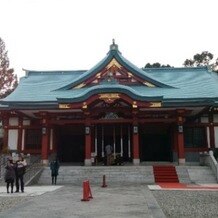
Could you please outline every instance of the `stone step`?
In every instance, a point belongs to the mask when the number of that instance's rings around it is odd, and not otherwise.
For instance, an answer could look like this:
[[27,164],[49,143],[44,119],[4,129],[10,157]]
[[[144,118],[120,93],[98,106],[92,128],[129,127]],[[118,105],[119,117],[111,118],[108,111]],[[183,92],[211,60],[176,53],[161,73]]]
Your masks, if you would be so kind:
[[213,183],[217,183],[215,176],[210,168],[211,167],[205,166],[198,167],[194,166],[192,166],[188,168],[188,172],[190,177],[191,182],[202,184]]
[[[89,180],[93,184],[102,184],[103,176],[104,174],[106,177],[106,183],[123,184],[153,184],[155,183],[153,171],[153,166],[109,166],[111,167],[103,166],[89,166],[91,167],[83,166],[61,166],[59,170],[58,180],[58,184],[69,184],[82,185],[83,180]],[[194,183],[217,183],[212,171],[209,167],[199,166],[176,166],[176,170],[180,183],[187,183],[185,184]],[[51,184],[51,173],[49,167],[45,167],[38,181],[38,184]]]
[[[91,167],[64,166],[60,168],[58,178],[59,184],[79,184],[81,185],[84,180],[89,180],[90,182],[98,184],[102,182],[104,174],[106,177],[106,181],[112,183],[120,183],[120,184],[124,183],[126,184],[135,182],[138,183],[154,183],[154,179],[152,171],[152,167],[127,167],[123,166],[109,167],[102,166],[95,167],[91,166]],[[39,180],[38,184],[50,184],[51,180],[51,175],[49,167],[45,167],[43,172]]]

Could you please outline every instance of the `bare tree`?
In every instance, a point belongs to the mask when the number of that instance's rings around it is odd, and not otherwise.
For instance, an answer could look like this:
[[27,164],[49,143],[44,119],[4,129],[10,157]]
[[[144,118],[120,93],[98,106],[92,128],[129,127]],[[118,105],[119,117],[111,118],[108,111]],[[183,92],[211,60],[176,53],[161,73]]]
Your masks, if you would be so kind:
[[14,70],[11,68],[9,68],[9,62],[8,53],[6,50],[4,41],[0,38],[0,98],[3,98],[10,94],[16,87],[18,82],[17,81],[17,77],[14,73]]

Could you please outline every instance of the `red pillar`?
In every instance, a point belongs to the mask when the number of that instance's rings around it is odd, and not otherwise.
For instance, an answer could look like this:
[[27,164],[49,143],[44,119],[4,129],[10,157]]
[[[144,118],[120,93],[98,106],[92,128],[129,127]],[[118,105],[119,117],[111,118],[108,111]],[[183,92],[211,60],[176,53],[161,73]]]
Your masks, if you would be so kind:
[[42,144],[41,148],[42,162],[43,164],[47,164],[48,162],[48,155],[49,139],[48,128],[44,127],[42,127]]
[[210,148],[213,149],[215,148],[215,135],[214,131],[213,118],[213,114],[209,114],[209,122],[210,124],[209,129],[210,143]]
[[180,165],[186,164],[185,163],[185,156],[184,141],[183,127],[182,125],[178,125],[177,138],[178,157],[178,161]]
[[138,129],[138,125],[135,124],[137,123],[133,124],[133,163],[134,165],[138,165],[140,163],[139,154],[139,138]]
[[19,128],[18,131],[18,151],[21,152],[22,142],[22,137],[23,127],[22,129],[23,125],[23,121],[22,117],[19,117],[19,121],[17,122],[19,122],[18,127]]
[[89,166],[90,164],[91,166],[91,132],[90,123],[86,123],[85,130],[85,165]]
[[179,165],[184,165],[185,163],[185,157],[184,140],[184,136],[183,129],[184,131],[183,127],[184,119],[183,115],[185,111],[183,110],[178,110],[177,113],[177,132],[176,130],[177,138],[177,145],[178,157],[178,161]]
[[48,156],[49,140],[49,135],[48,120],[45,118],[43,118],[42,121],[42,144],[41,148],[42,162],[44,164],[48,164]]

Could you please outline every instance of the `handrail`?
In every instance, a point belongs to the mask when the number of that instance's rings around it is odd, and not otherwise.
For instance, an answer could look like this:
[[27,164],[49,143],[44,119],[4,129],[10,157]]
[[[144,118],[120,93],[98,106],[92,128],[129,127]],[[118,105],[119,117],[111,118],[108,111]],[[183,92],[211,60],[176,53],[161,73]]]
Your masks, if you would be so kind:
[[200,161],[201,165],[206,165],[210,167],[216,178],[217,182],[218,182],[218,164],[213,154],[213,151],[211,150],[210,149],[209,153],[200,153]]
[[26,173],[24,175],[24,181],[27,186],[31,181],[38,173],[39,172],[40,172],[43,166],[41,162],[41,156],[29,156],[30,160],[29,158],[29,161],[27,156],[27,162]]
[[7,165],[7,156],[6,155],[2,155],[1,153],[0,158],[0,178],[1,180],[4,178],[6,163]]
[[210,166],[216,177],[217,183],[218,181],[218,164],[215,158],[212,150],[210,150],[209,153],[209,157],[207,161],[209,166]]
[[[24,173],[24,182],[25,184],[29,183],[30,180],[41,170],[43,166],[41,162],[41,157],[40,155],[36,156],[33,155],[29,156],[28,155],[23,158],[25,158],[27,163],[25,175]],[[7,155],[0,155],[0,181],[3,181],[5,172],[5,168],[7,163]]]

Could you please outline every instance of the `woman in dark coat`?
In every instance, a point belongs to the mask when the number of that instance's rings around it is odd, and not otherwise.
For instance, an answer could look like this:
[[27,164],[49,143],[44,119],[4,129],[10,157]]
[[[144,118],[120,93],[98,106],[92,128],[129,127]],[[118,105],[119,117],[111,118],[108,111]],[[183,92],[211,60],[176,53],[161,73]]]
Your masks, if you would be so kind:
[[59,168],[59,161],[57,159],[53,160],[50,164],[51,174],[52,180],[52,184],[55,184],[56,186],[57,179]]
[[12,159],[8,159],[7,166],[4,168],[6,169],[5,172],[5,179],[7,191],[8,194],[9,192],[9,186],[11,186],[11,193],[13,193],[13,189],[15,177],[15,167],[13,163],[13,160]]

